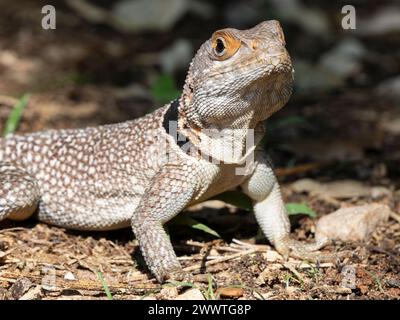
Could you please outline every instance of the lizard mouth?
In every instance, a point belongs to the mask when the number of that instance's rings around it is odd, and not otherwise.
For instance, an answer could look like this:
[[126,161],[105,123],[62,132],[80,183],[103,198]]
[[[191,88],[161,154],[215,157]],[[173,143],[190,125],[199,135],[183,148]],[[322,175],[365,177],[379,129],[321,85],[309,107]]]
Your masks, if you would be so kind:
[[262,54],[258,53],[258,54],[267,66],[267,68],[270,67],[272,71],[279,72],[291,72],[293,68],[291,59],[289,54],[287,50],[284,46],[280,46],[280,47],[272,49],[265,49],[260,53]]
[[283,51],[275,53],[268,53],[264,54],[263,58],[265,61],[267,65],[267,69],[271,69],[271,73],[291,73],[293,70],[293,66],[289,55],[286,50]]

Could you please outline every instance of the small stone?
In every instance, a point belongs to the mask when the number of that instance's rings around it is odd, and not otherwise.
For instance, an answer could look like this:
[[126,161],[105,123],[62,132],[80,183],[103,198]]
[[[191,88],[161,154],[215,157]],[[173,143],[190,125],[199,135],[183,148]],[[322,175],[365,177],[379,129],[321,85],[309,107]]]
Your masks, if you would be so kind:
[[244,290],[241,288],[225,287],[227,288],[219,288],[216,293],[218,296],[218,293],[221,297],[232,298],[238,298],[243,296],[244,294]]
[[292,286],[289,286],[285,288],[286,291],[289,296],[293,294],[298,290],[297,288]]
[[71,281],[76,281],[76,277],[74,276],[72,272],[67,272],[64,276],[64,280]]
[[367,204],[367,205],[342,208],[332,213],[321,218],[316,225],[316,240],[326,237],[333,240],[350,241],[363,241],[369,238],[379,224],[388,220],[391,211],[387,205],[377,204]]
[[200,290],[196,288],[193,288],[186,291],[182,294],[175,298],[175,300],[205,300],[204,296],[203,295]]
[[371,197],[374,199],[378,199],[384,197],[389,196],[393,193],[389,189],[385,187],[378,186],[376,187],[372,187],[371,190]]
[[162,289],[161,290],[157,296],[157,298],[159,298],[165,300],[170,300],[175,298],[178,296],[178,292],[177,287],[166,287]]
[[266,268],[261,272],[255,281],[255,285],[256,283],[259,287],[260,286],[264,284],[267,283],[269,277],[271,273],[271,271]]

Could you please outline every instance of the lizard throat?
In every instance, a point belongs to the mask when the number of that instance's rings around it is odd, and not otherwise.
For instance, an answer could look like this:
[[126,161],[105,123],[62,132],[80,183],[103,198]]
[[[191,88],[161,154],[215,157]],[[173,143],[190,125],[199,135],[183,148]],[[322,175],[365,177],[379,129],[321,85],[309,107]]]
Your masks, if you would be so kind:
[[[239,164],[243,163],[254,150],[256,146],[264,135],[264,127],[262,123],[257,124],[255,129],[226,129],[216,132],[210,132],[189,126],[185,126],[183,122],[183,116],[179,113],[180,100],[178,99],[170,104],[164,115],[162,124],[164,129],[173,139],[178,146],[186,153],[192,156],[199,157],[210,160],[212,159],[226,163],[234,163]],[[248,141],[248,133],[252,136],[250,145],[247,145]]]

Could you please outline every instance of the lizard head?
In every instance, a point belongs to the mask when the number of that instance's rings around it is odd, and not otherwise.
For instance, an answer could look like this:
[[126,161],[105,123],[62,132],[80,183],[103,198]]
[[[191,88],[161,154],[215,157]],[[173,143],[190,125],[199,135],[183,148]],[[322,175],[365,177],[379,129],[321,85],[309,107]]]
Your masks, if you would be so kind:
[[188,126],[200,129],[207,128],[249,128],[254,127],[260,122],[282,107],[290,97],[293,78],[293,69],[290,57],[285,47],[285,42],[283,32],[278,21],[273,20],[263,22],[248,30],[240,30],[229,28],[216,31],[200,48],[191,63],[185,84],[181,102],[180,113],[184,115]]

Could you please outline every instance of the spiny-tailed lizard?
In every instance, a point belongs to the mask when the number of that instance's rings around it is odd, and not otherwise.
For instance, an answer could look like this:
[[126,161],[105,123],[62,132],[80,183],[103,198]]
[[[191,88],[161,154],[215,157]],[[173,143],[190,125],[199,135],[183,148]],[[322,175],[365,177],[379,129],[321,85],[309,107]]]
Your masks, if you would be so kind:
[[226,190],[238,187],[253,200],[255,216],[266,237],[281,254],[305,258],[325,243],[304,245],[289,238],[290,226],[278,183],[264,153],[256,146],[263,136],[263,121],[287,103],[292,91],[293,69],[290,57],[286,49],[283,32],[278,21],[265,21],[248,30],[224,29],[217,31],[200,48],[191,62],[181,98],[141,118],[123,123],[80,129],[46,131],[24,135],[12,135],[0,140],[0,219],[23,220],[35,213],[40,221],[67,228],[82,230],[110,230],[131,226],[139,244],[148,267],[160,282],[182,276],[182,268],[162,225],[190,205],[203,201]]

